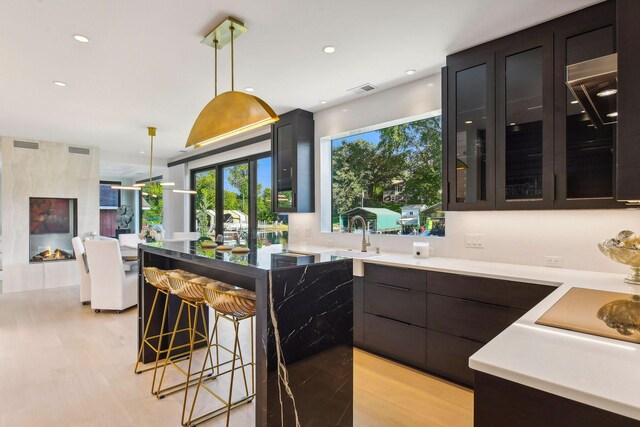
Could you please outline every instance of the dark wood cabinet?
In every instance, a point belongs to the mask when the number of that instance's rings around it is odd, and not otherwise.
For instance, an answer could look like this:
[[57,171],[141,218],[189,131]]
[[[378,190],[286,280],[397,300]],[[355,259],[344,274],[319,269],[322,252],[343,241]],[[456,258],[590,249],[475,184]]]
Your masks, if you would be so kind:
[[536,389],[476,371],[475,376],[474,401],[474,427],[530,427],[549,426],[562,427],[585,426],[599,426],[636,427],[640,426],[640,421]]
[[295,212],[313,212],[315,199],[314,194],[314,122],[312,113],[300,109],[296,109],[280,116],[280,120],[272,125],[272,208],[274,212],[284,213]]
[[519,318],[553,291],[556,287],[511,281],[365,263],[365,278],[354,278],[354,344],[364,349],[436,374],[473,388],[473,372],[468,365],[469,357]]
[[640,168],[638,164],[640,157],[640,29],[640,3],[636,0],[617,0],[617,36],[618,58],[618,118],[616,164],[617,190],[616,195],[618,200],[625,201],[640,201]]
[[521,34],[514,37],[509,46],[497,52],[496,57],[496,208],[501,209],[549,209],[553,207],[554,188],[553,173],[553,34]]
[[446,68],[449,97],[446,108],[446,125],[450,143],[447,144],[447,167],[449,171],[447,192],[449,208],[453,210],[484,210],[493,209],[495,205],[494,185],[495,179],[495,141],[494,52],[480,49],[475,53],[448,59]]
[[[624,76],[623,66],[627,67],[627,76],[638,73],[637,61],[638,37],[629,33],[638,25],[628,24],[624,42],[616,41],[616,2],[611,0],[449,56],[443,77],[443,119],[447,127],[442,136],[446,146],[445,199],[448,210],[608,208],[623,207],[616,199],[623,195],[640,197],[637,182],[640,174],[629,159],[640,156],[639,144],[622,146],[618,140],[618,170],[616,166],[616,125],[594,126],[566,86],[566,66],[616,52],[616,46],[625,46],[633,59],[620,60],[619,72]],[[631,108],[632,101],[627,95],[629,115],[634,118],[640,108]],[[638,131],[622,127],[629,141]],[[637,5],[628,4],[630,17]],[[633,118],[627,126],[640,126]],[[640,91],[636,87],[627,89],[631,94]],[[635,79],[627,77],[630,87]],[[621,152],[630,154],[622,159]]]

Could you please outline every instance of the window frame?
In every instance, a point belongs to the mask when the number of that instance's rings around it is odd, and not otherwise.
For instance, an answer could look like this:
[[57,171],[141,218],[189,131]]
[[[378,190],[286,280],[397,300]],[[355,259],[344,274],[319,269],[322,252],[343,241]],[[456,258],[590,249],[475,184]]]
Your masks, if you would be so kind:
[[[263,152],[201,167],[190,169],[190,189],[196,191],[196,174],[200,172],[215,170],[216,180],[216,195],[215,206],[216,214],[215,235],[223,234],[224,188],[224,169],[236,165],[247,163],[249,176],[249,200],[248,225],[249,233],[248,246],[254,246],[257,242],[257,161],[264,158],[271,158],[271,151]],[[190,231],[196,232],[196,209],[195,202],[196,198],[194,194],[190,201]],[[273,181],[270,186],[273,188]]]

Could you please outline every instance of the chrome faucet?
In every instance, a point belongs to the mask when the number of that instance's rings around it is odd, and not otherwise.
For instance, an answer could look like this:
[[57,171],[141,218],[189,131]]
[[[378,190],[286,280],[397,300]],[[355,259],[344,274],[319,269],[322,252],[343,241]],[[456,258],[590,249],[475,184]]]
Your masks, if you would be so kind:
[[367,237],[366,232],[368,227],[368,223],[363,217],[359,215],[354,215],[356,216],[351,217],[349,221],[349,232],[351,233],[353,229],[353,225],[355,221],[359,220],[361,222],[363,231],[362,240],[361,252],[367,252],[367,246],[372,245]]

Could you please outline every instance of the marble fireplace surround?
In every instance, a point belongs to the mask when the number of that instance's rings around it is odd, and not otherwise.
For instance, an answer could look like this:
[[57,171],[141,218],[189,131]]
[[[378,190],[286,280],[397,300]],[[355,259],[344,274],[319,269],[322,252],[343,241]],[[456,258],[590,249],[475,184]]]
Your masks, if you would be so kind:
[[[44,197],[77,199],[77,228],[78,236],[99,230],[99,150],[94,147],[82,147],[60,143],[9,137],[0,137],[2,145],[2,194],[3,292],[7,293],[73,285],[79,283],[75,260],[34,263],[29,263],[29,197]],[[14,141],[19,141],[37,144],[37,149],[14,147]],[[71,153],[70,148],[87,148],[88,154]]]

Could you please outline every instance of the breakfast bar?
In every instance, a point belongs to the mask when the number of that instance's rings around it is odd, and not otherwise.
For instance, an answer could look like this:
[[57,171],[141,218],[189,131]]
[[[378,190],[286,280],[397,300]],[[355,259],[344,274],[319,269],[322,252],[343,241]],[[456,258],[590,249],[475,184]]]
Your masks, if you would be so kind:
[[[140,264],[139,286],[138,345],[141,344],[145,326],[150,315],[155,290],[145,279],[142,272],[145,267],[154,267],[164,270],[179,269],[256,292],[256,332],[254,336],[256,372],[255,426],[284,425],[331,425],[348,426],[353,424],[353,333],[353,268],[351,259],[327,254],[306,256],[284,252],[279,245],[251,248],[248,253],[240,254],[205,248],[198,241],[157,242],[138,245]],[[177,316],[178,299],[171,294],[165,320],[172,329]],[[157,334],[160,329],[162,304],[157,304],[149,329],[149,334]],[[142,357],[144,364],[155,360],[156,353],[145,347]],[[168,348],[168,342],[161,347]]]

